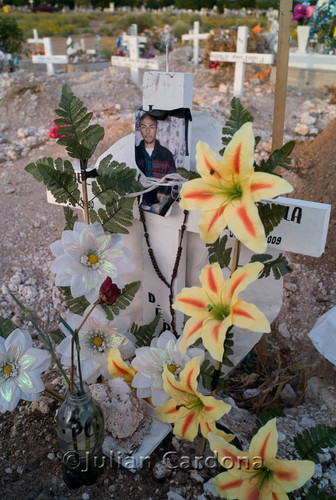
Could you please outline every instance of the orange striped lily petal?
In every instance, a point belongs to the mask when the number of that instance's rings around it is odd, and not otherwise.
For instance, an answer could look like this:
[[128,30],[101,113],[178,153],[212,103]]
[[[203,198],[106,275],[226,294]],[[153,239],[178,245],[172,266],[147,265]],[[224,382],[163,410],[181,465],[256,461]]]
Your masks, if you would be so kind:
[[255,305],[238,299],[232,310],[232,323],[238,327],[250,330],[256,332],[260,332],[269,333],[271,330],[269,322],[266,317]]
[[208,305],[209,301],[205,292],[205,291],[198,287],[192,287],[190,288],[184,288],[176,297],[174,305],[174,308],[178,309],[186,314],[195,318],[204,319],[208,316]]
[[229,327],[232,324],[231,315],[222,321],[218,321],[217,319],[209,319],[203,322],[202,334],[203,344],[210,354],[213,359],[217,361],[222,361],[224,352],[224,343],[227,331]]
[[109,373],[114,377],[120,377],[124,379],[128,385],[132,385],[131,384],[136,372],[132,366],[129,366],[122,360],[120,352],[117,348],[112,348],[109,353],[107,360],[107,365]]

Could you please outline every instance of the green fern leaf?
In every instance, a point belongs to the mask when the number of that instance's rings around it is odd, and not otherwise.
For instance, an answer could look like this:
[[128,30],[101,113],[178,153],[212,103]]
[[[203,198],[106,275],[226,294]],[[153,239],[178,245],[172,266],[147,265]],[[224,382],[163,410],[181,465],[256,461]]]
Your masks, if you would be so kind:
[[78,220],[78,214],[74,214],[74,212],[71,208],[66,206],[67,207],[63,207],[64,217],[65,215],[66,224],[64,228],[64,230],[73,230],[75,222]]
[[305,499],[306,500],[336,500],[336,496],[331,496],[327,495],[324,491],[322,491],[317,487],[319,486],[315,484],[310,487],[306,494]]
[[49,333],[50,336],[56,345],[60,344],[60,343],[65,337],[65,335],[60,328],[55,330],[51,330]]
[[94,210],[90,210],[90,218],[92,224],[97,221],[102,224],[104,230],[110,233],[117,233],[128,234],[129,232],[126,227],[132,226],[133,217],[133,205],[135,198],[118,198],[115,194],[115,199],[111,203],[111,195],[109,204],[106,206],[106,210],[100,208],[97,214]]
[[18,327],[10,320],[6,318],[0,316],[0,336],[6,339],[10,334],[13,331]]
[[131,193],[135,193],[144,190],[144,188],[141,183],[137,181],[137,171],[126,166],[126,163],[119,163],[115,161],[111,161],[112,157],[111,154],[101,161],[98,170],[98,176],[97,181],[92,183],[92,192],[99,199],[102,204],[107,205],[111,200],[111,194],[115,196],[115,191],[121,196]]
[[228,357],[234,353],[232,349],[230,348],[234,346],[234,341],[233,339],[234,335],[232,330],[234,326],[230,326],[227,331],[226,333],[226,337],[224,343],[224,353],[222,361],[223,364],[229,367],[233,367],[234,363],[229,359],[230,358]]
[[229,118],[227,121],[225,126],[222,130],[223,137],[222,138],[222,143],[224,147],[220,152],[221,155],[223,155],[226,147],[231,140],[234,134],[240,129],[242,125],[248,122],[253,122],[253,116],[243,107],[239,98],[234,97],[231,101],[231,113]]
[[187,170],[188,169],[182,168],[178,168],[177,171],[177,173],[188,180],[191,180],[202,177],[196,172]]
[[153,320],[149,324],[145,325],[139,326],[134,323],[132,325],[130,331],[134,334],[137,339],[136,346],[138,347],[149,346],[152,340],[155,336],[155,333],[161,317],[158,313]]
[[292,271],[285,256],[281,252],[277,258],[268,262],[267,261],[273,257],[268,254],[252,255],[250,262],[262,262],[264,265],[264,267],[260,274],[259,273],[258,280],[269,276],[272,270],[275,279],[277,280],[289,273],[293,272]]
[[93,113],[87,113],[87,108],[83,106],[83,102],[72,93],[70,86],[66,84],[63,86],[61,100],[58,107],[55,111],[59,118],[55,120],[55,124],[62,127],[57,131],[62,137],[58,139],[58,143],[65,146],[70,157],[76,158],[80,160],[82,165],[86,168],[87,160],[93,155],[98,143],[104,138],[104,129],[99,125],[89,125]]
[[279,149],[274,151],[270,156],[267,161],[262,160],[259,166],[257,164],[255,167],[255,171],[270,173],[273,173],[273,170],[277,167],[282,167],[288,170],[292,169],[291,168],[291,160],[290,155],[293,150],[295,145],[295,141],[290,141],[284,145]]
[[312,460],[316,463],[319,463],[318,453],[323,453],[323,448],[332,447],[336,445],[336,427],[330,427],[323,424],[317,424],[316,426],[305,430],[294,438],[294,442],[295,448],[302,459],[307,459]]
[[215,243],[205,245],[208,249],[209,257],[209,263],[212,264],[218,262],[221,268],[221,269],[228,268],[230,263],[231,257],[232,248],[226,249],[227,240],[229,236],[225,235],[221,238],[218,238]]
[[252,433],[253,435],[270,420],[276,417],[284,417],[286,416],[284,412],[281,408],[277,407],[273,407],[265,409],[264,409],[259,412],[256,416],[256,425]]
[[119,314],[120,310],[124,310],[131,302],[134,298],[141,285],[141,280],[136,282],[132,282],[128,284],[122,289],[120,294],[117,298],[115,303],[111,306],[104,305],[102,306],[104,309],[108,318],[108,319],[112,320],[114,316]]
[[261,221],[264,226],[266,236],[268,236],[282,220],[285,216],[287,212],[287,208],[283,205],[279,205],[275,203],[271,205],[267,203],[259,203],[257,204],[259,215]]
[[62,160],[58,159],[56,160],[55,165],[52,158],[44,158],[37,160],[36,164],[32,163],[26,166],[25,170],[33,175],[35,179],[44,184],[54,197],[57,203],[69,203],[73,206],[80,206],[79,202],[80,198],[80,192],[77,184],[74,180],[74,171],[70,162],[64,162],[64,169],[61,165]]
[[72,313],[80,315],[83,315],[85,310],[90,304],[84,296],[79,297],[77,298],[73,298],[71,292],[70,287],[60,287],[62,291],[68,308]]

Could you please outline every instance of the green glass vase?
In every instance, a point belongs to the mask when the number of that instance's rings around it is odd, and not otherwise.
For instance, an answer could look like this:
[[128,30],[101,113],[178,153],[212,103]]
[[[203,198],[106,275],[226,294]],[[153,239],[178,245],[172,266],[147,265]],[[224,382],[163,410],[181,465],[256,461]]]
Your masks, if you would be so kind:
[[84,384],[84,392],[71,394],[67,392],[66,398],[59,409],[56,417],[57,437],[59,448],[62,453],[63,471],[63,479],[66,485],[70,488],[77,488],[83,485],[89,485],[95,483],[103,469],[104,463],[102,451],[102,445],[104,437],[104,419],[101,407],[92,397],[88,387]]

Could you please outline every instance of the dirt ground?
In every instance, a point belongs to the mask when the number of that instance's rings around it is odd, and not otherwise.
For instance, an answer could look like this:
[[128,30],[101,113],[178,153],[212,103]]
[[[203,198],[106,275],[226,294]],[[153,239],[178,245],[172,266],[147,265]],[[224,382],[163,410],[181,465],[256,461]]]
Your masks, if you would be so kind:
[[[28,60],[23,62],[22,69],[11,75],[0,75],[0,134],[1,154],[0,158],[1,230],[0,258],[2,295],[0,299],[0,315],[9,317],[21,328],[25,321],[5,295],[5,286],[10,282],[34,310],[38,319],[45,319],[48,303],[52,302],[51,320],[56,322],[56,310],[61,311],[64,305],[53,283],[54,277],[49,268],[52,257],[48,246],[59,237],[64,225],[62,208],[47,204],[44,188],[23,170],[26,165],[44,156],[65,158],[64,149],[53,140],[48,140],[48,130],[52,125],[64,83],[69,83],[73,91],[93,113],[93,123],[99,123],[105,128],[105,137],[98,147],[92,163],[112,144],[132,131],[134,113],[142,98],[140,90],[130,81],[128,71],[110,68],[88,73],[65,73],[61,67],[53,77],[47,75],[43,66],[34,66]],[[0,416],[1,441],[0,446],[0,498],[28,500],[98,498],[128,499],[134,496],[140,500],[159,499],[212,499],[212,495],[204,485],[218,470],[205,468],[199,472],[201,479],[197,478],[195,471],[177,469],[169,476],[158,479],[152,470],[167,450],[178,450],[170,434],[153,454],[149,466],[134,474],[118,468],[116,464],[107,464],[97,484],[70,492],[62,482],[61,461],[55,436],[54,415],[59,403],[44,397],[40,403],[21,402],[13,413]],[[314,375],[332,396],[336,380],[335,367],[321,356],[306,336],[318,318],[336,304],[335,265],[336,215],[332,206],[326,250],[320,259],[287,254],[293,272],[285,277],[283,305],[280,314],[273,324],[271,336],[283,363],[309,365],[308,376],[291,381],[297,396],[304,400],[304,385]],[[322,88],[300,91],[288,88],[284,140],[296,139],[297,143],[292,154],[294,170],[284,175],[295,187],[293,197],[325,203],[333,204],[336,193],[336,161],[335,148],[336,120],[335,89]],[[230,74],[200,67],[196,71],[188,60],[191,48],[176,50],[171,57],[171,71],[194,72],[194,108],[206,111],[224,123],[230,112]],[[245,86],[242,103],[254,117],[254,132],[262,137],[257,153],[262,156],[269,153],[272,127],[274,88],[269,82],[251,78]],[[328,406],[316,398],[308,398],[306,406],[288,411],[299,421],[306,417],[313,422],[335,425],[336,394]],[[294,132],[303,114],[310,105],[310,115],[315,118],[315,132],[305,136]],[[252,414],[243,409],[237,418],[244,429]],[[48,379],[58,389],[61,379],[49,372]],[[248,67],[247,76],[252,77],[259,69]],[[219,91],[221,82],[229,86],[227,92]],[[20,130],[34,128],[26,138]],[[330,480],[325,490],[333,494]],[[190,446],[186,451],[192,454],[198,450]],[[333,452],[328,466],[336,463]],[[319,482],[325,487],[322,474]],[[306,498],[303,492],[297,499]]]

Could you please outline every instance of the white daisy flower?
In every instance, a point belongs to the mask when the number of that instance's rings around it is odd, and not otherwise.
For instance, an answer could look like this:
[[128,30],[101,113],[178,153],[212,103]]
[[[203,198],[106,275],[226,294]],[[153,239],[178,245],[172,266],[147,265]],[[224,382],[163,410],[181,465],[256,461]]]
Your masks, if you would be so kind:
[[61,240],[55,242],[49,247],[57,259],[51,264],[51,269],[56,275],[55,286],[70,286],[71,293],[74,298],[84,295],[89,302],[93,303],[98,299],[100,287],[106,277],[110,276],[113,282],[120,288],[125,287],[121,274],[131,271],[134,267],[129,258],[129,252],[124,246],[120,235],[105,233],[102,225],[97,222],[90,225],[76,221],[73,231],[69,230],[63,231]]
[[164,391],[162,375],[165,367],[178,378],[179,373],[182,371],[186,363],[196,356],[201,356],[201,363],[204,358],[204,350],[196,348],[190,348],[186,350],[185,355],[180,353],[179,347],[182,337],[178,339],[169,330],[165,330],[159,337],[153,339],[149,347],[140,347],[135,350],[135,357],[131,363],[137,372],[132,381],[132,386],[136,388],[138,397],[143,398],[151,397],[154,406],[161,405],[171,397]]
[[17,328],[5,339],[0,336],[0,412],[13,411],[21,398],[27,401],[34,401],[38,399],[38,395],[45,387],[43,382],[40,377],[40,373],[46,370],[50,364],[50,356],[47,350],[32,348],[32,340],[28,331],[22,331]]
[[[107,358],[111,348],[118,348],[125,359],[134,355],[136,338],[128,331],[130,324],[130,318],[126,316],[116,316],[111,322],[107,317],[104,311],[100,306],[96,306],[78,333],[80,348],[80,359],[83,379],[89,383],[93,382],[101,375],[108,379],[112,378],[107,369]],[[70,333],[62,323],[60,327],[66,336],[57,347],[57,351],[61,356],[62,363],[66,366],[71,366],[71,345],[72,337]],[[73,330],[77,329],[92,306],[89,306],[82,316],[68,312],[66,316],[66,321]],[[77,367],[77,357],[75,353],[75,361]]]

